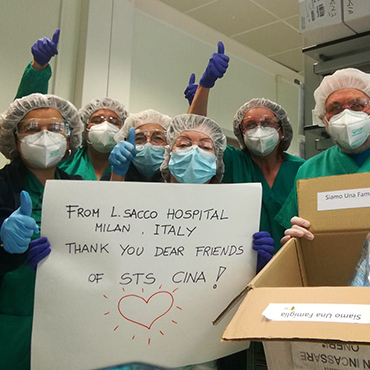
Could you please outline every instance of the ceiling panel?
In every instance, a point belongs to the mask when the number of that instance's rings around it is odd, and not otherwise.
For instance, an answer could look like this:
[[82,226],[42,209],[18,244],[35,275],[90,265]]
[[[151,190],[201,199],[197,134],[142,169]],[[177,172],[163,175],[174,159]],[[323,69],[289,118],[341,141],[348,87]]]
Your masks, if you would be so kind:
[[186,12],[190,10],[206,4],[212,3],[217,1],[219,0],[161,0],[162,2],[167,4],[172,7],[181,11],[182,12]]
[[297,16],[294,16],[290,18],[284,20],[284,22],[285,22],[291,25],[299,32],[299,15],[295,15]]
[[220,0],[192,11],[187,12],[188,15],[228,36],[230,36],[256,28],[278,20],[279,19],[275,17],[251,2],[250,0]]
[[298,0],[250,0],[268,10],[278,17],[282,19],[284,19],[290,17],[299,13],[298,6]]
[[265,55],[271,55],[276,54],[293,49],[300,48],[302,44],[302,38],[300,34],[282,22],[278,22],[243,34],[235,37],[236,40],[249,47]]
[[300,47],[299,49],[297,49],[286,52],[272,56],[270,56],[270,58],[283,65],[298,72],[303,74],[304,56]]
[[302,49],[304,40],[299,33],[299,17],[298,0],[161,0],[161,1],[206,25],[232,38],[246,46],[296,71],[303,71],[303,57],[300,50]]

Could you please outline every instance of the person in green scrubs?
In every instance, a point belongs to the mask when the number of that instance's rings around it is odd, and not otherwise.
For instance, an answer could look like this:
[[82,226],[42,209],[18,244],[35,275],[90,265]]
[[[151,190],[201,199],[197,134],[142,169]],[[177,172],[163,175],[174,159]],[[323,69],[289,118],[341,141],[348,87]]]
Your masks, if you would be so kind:
[[105,98],[95,98],[83,108],[79,110],[79,115],[81,120],[85,127],[83,144],[77,151],[74,156],[60,163],[59,167],[68,174],[79,175],[85,180],[99,180],[103,178],[110,179],[111,167],[109,161],[109,154],[116,144],[114,137],[122,127],[125,121],[128,116],[128,112],[122,104],[116,100],[107,97]]
[[[296,185],[298,180],[311,178],[368,172],[370,172],[370,75],[354,68],[349,68],[336,71],[333,75],[325,77],[314,93],[315,103],[314,116],[325,124],[326,129],[336,145],[309,159],[299,170],[295,180]],[[290,195],[277,217],[278,221],[286,227],[285,236],[281,239],[282,245],[292,237],[303,237],[311,241],[315,236],[307,229],[311,226],[309,221],[298,217],[297,189],[295,185]]]
[[48,94],[48,83],[52,75],[52,72],[49,63],[52,57],[58,54],[58,50],[57,50],[60,34],[60,30],[56,29],[53,35],[52,39],[45,37],[39,39],[32,45],[31,50],[33,57],[33,61],[28,64],[22,76],[20,84],[17,91],[15,99],[17,99],[33,93],[37,93]]
[[[276,103],[264,98],[255,98],[244,104],[235,114],[233,123],[234,133],[238,140],[241,150],[231,146],[227,147],[224,154],[225,172],[223,182],[228,183],[259,182],[263,185],[260,225],[261,232],[254,236],[254,245],[265,238],[264,232],[268,232],[274,240],[274,253],[280,249],[280,240],[284,233],[284,227],[276,220],[276,216],[280,210],[294,185],[294,181],[297,171],[305,161],[286,152],[291,142],[293,134],[292,128],[286,111]],[[267,369],[261,343],[253,342],[250,348],[245,354],[245,360],[252,370]],[[239,360],[236,356],[221,360],[221,369],[225,369],[233,363],[227,361],[237,361],[238,368],[242,367],[239,361],[244,360],[241,353]]]
[[35,270],[38,262],[50,253],[50,244],[45,236],[40,237],[41,208],[45,183],[49,179],[58,179],[62,180],[77,179],[56,168],[62,157],[72,154],[81,143],[83,126],[79,119],[77,109],[67,101],[54,95],[32,94],[20,99],[16,99],[0,117],[0,150],[11,162],[0,170],[0,327],[0,369],[13,370],[29,370],[34,296]]
[[[257,272],[262,269],[280,248],[280,240],[284,234],[285,227],[279,223],[276,217],[293,187],[296,174],[304,160],[286,153],[293,136],[293,131],[286,111],[278,104],[265,98],[255,98],[242,105],[236,113],[233,122],[234,133],[242,150],[228,145],[224,153],[225,172],[222,182],[228,183],[261,182],[263,191],[260,224],[260,232],[254,234],[253,248],[258,249]],[[193,77],[185,91],[185,96],[191,103],[188,112],[207,116],[208,94],[218,78],[222,78],[227,68],[228,59],[225,58],[224,47],[219,43],[218,53],[213,54],[203,75],[195,90]],[[251,343],[250,349],[218,360],[218,369],[223,370],[233,369],[240,370],[247,368],[258,370],[267,369],[266,361],[261,343]],[[212,83],[207,83],[211,77]],[[206,83],[204,83],[204,76],[206,76]],[[191,95],[195,92],[194,99]]]
[[[184,114],[173,117],[167,131],[168,144],[166,150],[164,160],[161,166],[161,173],[166,182],[171,183],[179,183],[216,184],[221,182],[224,173],[223,154],[226,147],[226,138],[218,124],[211,119],[206,117],[192,114]],[[176,368],[176,370],[217,370],[217,359],[203,363],[190,365]]]
[[280,210],[294,185],[294,180],[299,167],[303,164],[304,160],[286,153],[292,139],[293,131],[287,113],[281,106],[267,99],[253,99],[243,105],[236,113],[233,124],[234,131],[242,150],[228,146],[224,154],[225,172],[223,182],[227,183],[258,182],[262,183],[263,193],[260,226],[260,231],[268,231],[274,239],[275,253],[280,247],[280,240],[284,232],[284,227],[276,221],[275,217]]

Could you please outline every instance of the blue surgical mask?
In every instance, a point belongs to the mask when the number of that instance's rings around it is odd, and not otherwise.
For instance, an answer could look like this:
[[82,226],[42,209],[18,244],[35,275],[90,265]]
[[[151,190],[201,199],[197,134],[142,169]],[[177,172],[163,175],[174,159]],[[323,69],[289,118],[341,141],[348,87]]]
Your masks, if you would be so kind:
[[144,145],[136,145],[136,155],[134,159],[133,158],[133,163],[140,173],[146,177],[150,178],[154,176],[158,172],[161,165],[164,159],[164,154],[165,150],[164,146],[157,146],[150,144],[152,143],[148,143]]
[[181,183],[192,183],[201,184],[205,183],[213,177],[216,173],[216,155],[199,148],[198,146],[193,146],[185,149],[176,149],[171,152],[171,157],[169,163],[169,169],[172,175]]

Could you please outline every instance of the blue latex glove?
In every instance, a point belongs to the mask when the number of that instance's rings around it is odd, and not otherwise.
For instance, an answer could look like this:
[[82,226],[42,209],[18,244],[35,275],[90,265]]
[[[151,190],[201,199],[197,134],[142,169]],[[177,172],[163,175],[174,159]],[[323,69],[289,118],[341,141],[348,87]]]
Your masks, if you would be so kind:
[[133,159],[136,155],[135,136],[135,128],[131,127],[128,134],[128,141],[121,141],[115,146],[111,152],[109,157],[109,161],[112,167],[112,171],[117,174],[123,176],[126,174]]
[[202,87],[211,88],[214,86],[215,82],[218,78],[222,78],[228,68],[229,58],[228,56],[224,54],[224,46],[222,42],[218,42],[218,52],[213,54],[210,59],[206,69],[199,83]]
[[60,30],[56,29],[51,40],[46,37],[44,37],[38,40],[32,45],[31,49],[34,59],[39,65],[43,66],[49,63],[50,59],[54,56],[58,54],[57,46],[59,40]]
[[192,73],[189,80],[189,83],[184,92],[185,98],[188,100],[189,104],[190,105],[191,105],[197,89],[198,88],[198,84],[195,84],[195,75],[196,74]]
[[50,243],[49,243],[47,238],[46,237],[42,237],[32,241],[29,245],[29,249],[27,259],[27,263],[29,267],[35,270],[36,270],[38,263],[51,253]]
[[253,243],[253,249],[257,251],[258,255],[257,260],[257,273],[259,273],[263,268],[272,258],[275,250],[274,245],[274,240],[269,233],[265,231],[254,233],[253,238],[254,238]]
[[20,207],[15,211],[6,219],[4,221],[1,227],[0,234],[4,249],[9,253],[14,254],[18,254],[23,253],[27,250],[33,234],[38,232],[38,226],[35,221],[31,216],[32,210],[32,202],[30,196],[26,191],[22,191],[20,195]]

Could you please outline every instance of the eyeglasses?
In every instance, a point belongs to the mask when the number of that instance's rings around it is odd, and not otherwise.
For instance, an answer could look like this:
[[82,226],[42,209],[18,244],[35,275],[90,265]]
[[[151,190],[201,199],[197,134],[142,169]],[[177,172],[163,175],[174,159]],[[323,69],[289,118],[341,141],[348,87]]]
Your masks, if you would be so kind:
[[58,118],[32,118],[19,122],[16,132],[18,138],[22,138],[26,136],[35,134],[41,132],[42,130],[46,130],[50,132],[59,133],[67,137],[70,135],[70,129],[69,124],[62,119]]
[[173,147],[173,149],[185,149],[190,147],[194,145],[196,145],[200,148],[207,151],[211,151],[214,152],[214,145],[211,139],[202,139],[198,141],[193,141],[190,139],[186,137],[181,137],[180,135],[176,141]]
[[277,129],[279,128],[279,119],[275,118],[260,116],[257,117],[247,116],[240,125],[240,129],[242,134],[243,134],[247,131],[254,129],[258,126],[265,127],[263,128],[271,127]]
[[98,116],[98,115],[90,118],[89,123],[89,124],[93,125],[100,124],[106,121],[107,122],[120,127],[122,126],[122,122],[119,118],[111,116],[102,116],[104,115]]
[[335,115],[340,113],[346,108],[353,111],[362,111],[368,107],[369,105],[369,101],[365,99],[354,99],[343,102],[336,101],[329,104],[325,107],[326,111],[327,114],[331,115]]
[[136,145],[143,145],[149,142],[154,145],[159,146],[165,146],[167,143],[166,133],[165,131],[155,130],[150,130],[146,131],[136,131],[135,134],[135,141]]

